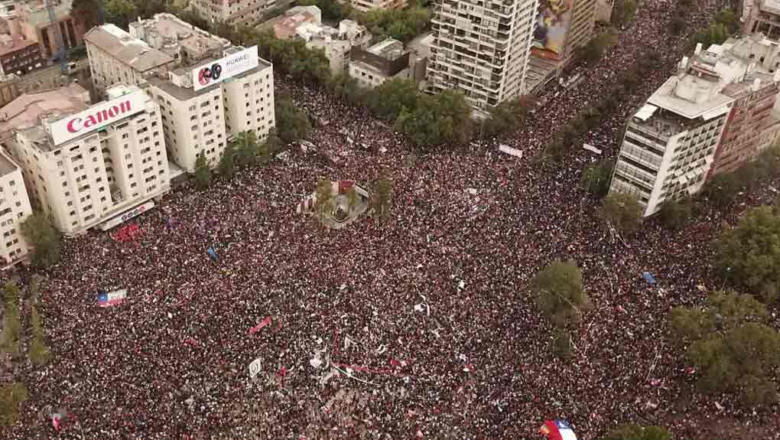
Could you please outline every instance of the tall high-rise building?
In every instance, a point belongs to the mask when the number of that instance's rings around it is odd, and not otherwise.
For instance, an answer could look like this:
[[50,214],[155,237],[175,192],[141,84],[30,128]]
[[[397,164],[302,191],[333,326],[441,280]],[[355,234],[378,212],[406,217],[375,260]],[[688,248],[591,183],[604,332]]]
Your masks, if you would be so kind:
[[[712,45],[704,51],[699,43],[693,58],[684,57],[680,64],[679,72],[665,83],[630,120],[627,126],[610,187],[610,192],[634,193],[643,207],[645,217],[656,213],[665,202],[696,193],[700,190],[708,177],[721,172],[732,171],[757,156],[760,151],[777,136],[779,120],[772,110],[777,98],[780,73],[774,75],[758,62],[763,45],[746,44],[752,41],[749,37],[741,40],[730,40],[722,45]],[[772,64],[762,57],[760,63]],[[757,44],[764,40],[756,39]]]
[[538,0],[435,0],[432,27],[433,42],[428,67],[428,74],[431,91],[435,93],[452,88],[462,90],[471,106],[481,109],[485,109],[526,93],[525,82],[528,62],[538,8]]

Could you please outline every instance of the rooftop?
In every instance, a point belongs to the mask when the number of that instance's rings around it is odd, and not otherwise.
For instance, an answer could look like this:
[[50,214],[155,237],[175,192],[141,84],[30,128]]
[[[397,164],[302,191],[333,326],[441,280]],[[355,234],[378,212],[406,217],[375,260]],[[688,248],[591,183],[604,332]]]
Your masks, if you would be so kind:
[[18,167],[5,152],[0,149],[0,176],[5,176],[10,173],[16,170]]
[[0,110],[0,141],[10,138],[13,130],[32,126],[37,124],[40,116],[57,113],[75,113],[86,109],[89,104],[89,92],[78,84],[73,83],[68,86],[49,91],[21,95]]
[[775,14],[780,14],[780,0],[762,0],[760,7],[761,10]]
[[381,42],[375,44],[367,49],[366,51],[373,54],[389,60],[393,60],[398,58],[404,54],[404,46],[402,42],[391,38],[388,38]]
[[152,47],[174,58],[181,55],[181,63],[185,64],[198,61],[206,57],[213,57],[218,58],[222,56],[222,50],[232,45],[228,40],[211,34],[188,23],[169,13],[155,14],[152,18],[145,20],[140,19],[130,24],[130,35],[143,41]]
[[112,24],[108,24],[99,27],[95,27],[85,34],[84,40],[89,42],[136,70],[141,72],[145,72],[170,63],[175,61],[173,57],[151,47],[146,43],[138,39],[133,38],[129,33]]
[[[317,14],[305,8],[300,9],[296,8],[292,8],[288,13],[267,22],[266,26],[261,27],[265,29],[271,28],[277,38],[284,39],[294,38],[297,29],[304,24],[309,23],[319,24],[321,22]],[[320,9],[315,6],[313,8]],[[295,11],[294,13],[289,13]]]
[[709,93],[712,86],[707,80],[688,74],[682,74],[669,79],[649,98],[648,103],[676,114],[690,120],[699,118],[710,119],[728,111],[727,105],[733,99],[719,92],[712,94],[704,101],[696,101],[679,97],[681,93],[698,92]]

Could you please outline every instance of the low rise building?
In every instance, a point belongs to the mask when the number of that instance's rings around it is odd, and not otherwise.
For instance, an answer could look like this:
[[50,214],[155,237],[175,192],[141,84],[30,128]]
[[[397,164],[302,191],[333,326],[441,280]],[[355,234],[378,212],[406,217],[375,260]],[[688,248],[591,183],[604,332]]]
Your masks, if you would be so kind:
[[[86,30],[80,22],[71,16],[72,0],[33,0],[23,4],[17,13],[21,33],[28,40],[37,42],[40,48],[40,52],[45,59],[49,59],[58,54],[62,47],[66,50],[83,44],[83,37]],[[51,6],[51,14],[47,6],[47,4]]]
[[17,98],[21,93],[19,85],[20,85],[20,78],[14,74],[8,74],[4,75],[0,75],[0,108],[4,107]]
[[45,65],[46,61],[42,58],[39,45],[36,42],[24,39],[22,36],[13,37],[9,35],[0,35],[0,74],[12,74],[21,75],[34,69],[39,68]]
[[40,118],[52,114],[75,114],[87,109],[90,103],[89,92],[77,83],[72,83],[67,86],[47,91],[23,94],[0,109],[0,145],[10,150],[10,148],[14,133],[17,129],[30,127],[36,125]]
[[770,40],[776,42],[780,41],[780,0],[742,0],[742,13],[740,18],[743,34],[756,34],[760,33]]
[[296,6],[286,11],[281,15],[265,22],[258,26],[258,29],[262,31],[270,31],[274,34],[276,38],[284,40],[295,38],[297,35],[296,30],[301,26],[307,23],[322,24],[322,16],[320,8],[316,6]]
[[149,85],[148,91],[162,108],[162,122],[170,157],[185,171],[193,173],[196,156],[204,154],[212,166],[216,166],[230,138],[244,131],[254,132],[261,142],[275,125],[272,64],[258,57],[257,47],[245,48],[232,45],[229,41],[200,30],[170,14],[158,14],[147,20],[140,20],[130,24],[130,38],[106,25],[89,32],[87,39],[88,52],[98,47],[140,46],[142,50],[103,51],[104,58],[110,58],[110,63],[101,63],[90,58],[90,68],[109,83],[121,80],[104,66],[109,64],[125,66],[132,65],[140,55],[152,61],[148,70],[135,69],[130,81],[142,85]]
[[240,25],[251,25],[261,20],[268,10],[277,6],[277,0],[195,0],[190,3],[199,14],[210,22],[223,22],[233,26]]
[[53,224],[66,235],[78,234],[127,213],[140,205],[147,206],[154,199],[159,200],[170,188],[168,166],[159,107],[147,93],[136,86],[119,85],[108,90],[109,99],[76,114],[43,114],[35,125],[16,129],[12,150],[23,171],[29,194],[52,220]]
[[409,60],[410,52],[404,49],[404,45],[400,41],[389,38],[366,49],[354,48],[351,52],[348,72],[350,77],[354,78],[362,88],[373,88],[392,78],[410,78]]
[[373,10],[404,9],[408,4],[407,0],[349,0],[353,8],[361,12],[367,12]]
[[23,259],[27,254],[29,250],[28,244],[22,233],[21,224],[33,213],[23,178],[21,169],[4,151],[0,150],[0,232],[3,236],[0,240],[0,256],[5,266],[11,265]]

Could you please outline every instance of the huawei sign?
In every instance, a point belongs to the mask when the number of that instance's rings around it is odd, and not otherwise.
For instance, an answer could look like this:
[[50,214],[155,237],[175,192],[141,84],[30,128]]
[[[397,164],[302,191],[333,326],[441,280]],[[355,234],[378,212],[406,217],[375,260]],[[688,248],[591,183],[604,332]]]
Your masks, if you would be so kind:
[[98,104],[82,112],[51,123],[50,128],[53,144],[58,145],[109,125],[144,110],[146,98],[144,91],[138,90],[113,100]]

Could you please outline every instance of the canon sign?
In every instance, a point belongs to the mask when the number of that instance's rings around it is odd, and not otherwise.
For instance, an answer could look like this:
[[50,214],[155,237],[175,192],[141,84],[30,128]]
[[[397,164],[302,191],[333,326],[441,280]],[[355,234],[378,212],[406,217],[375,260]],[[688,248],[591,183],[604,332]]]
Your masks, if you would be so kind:
[[99,104],[79,113],[51,123],[50,127],[52,139],[55,145],[58,145],[103,127],[144,110],[146,97],[144,91],[138,90],[131,93],[110,101]]
[[256,46],[249,48],[225,57],[210,64],[197,68],[192,71],[192,78],[195,92],[211,85],[220,83],[234,76],[238,75],[259,66],[259,60]]

